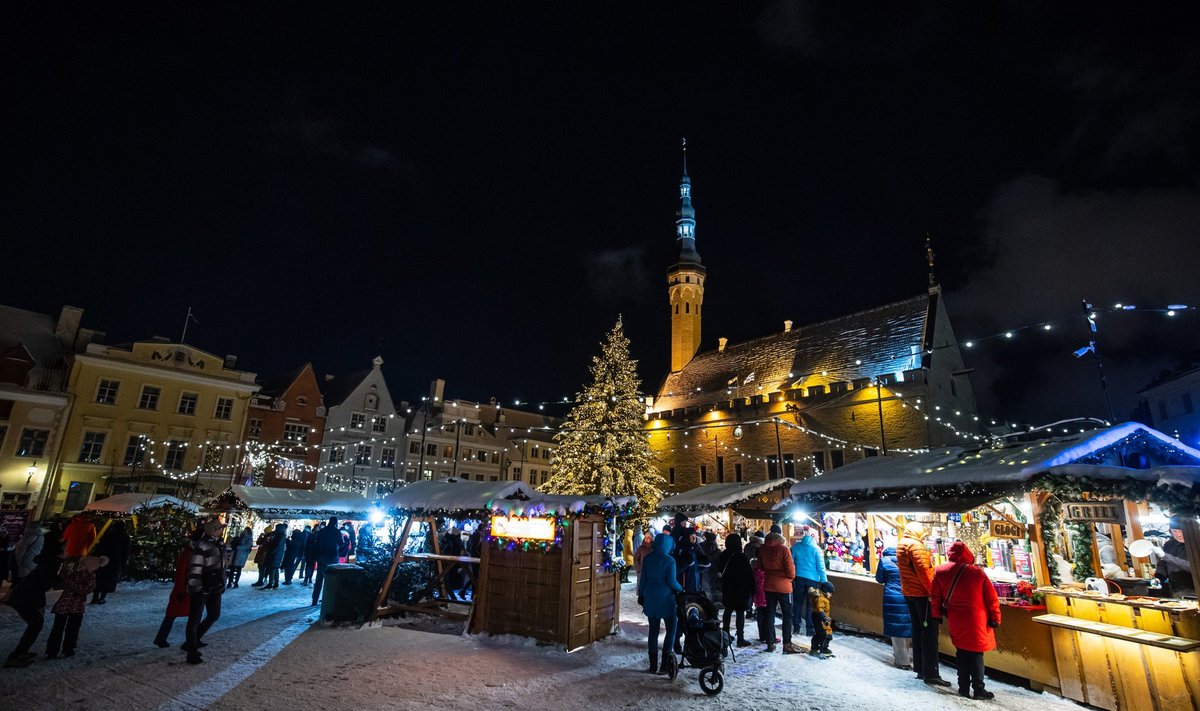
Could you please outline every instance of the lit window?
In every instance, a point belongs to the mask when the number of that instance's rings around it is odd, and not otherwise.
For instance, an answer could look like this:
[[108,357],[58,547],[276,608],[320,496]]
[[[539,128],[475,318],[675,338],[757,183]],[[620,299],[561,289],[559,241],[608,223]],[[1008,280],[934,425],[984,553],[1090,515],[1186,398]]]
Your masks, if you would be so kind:
[[379,433],[387,433],[388,418],[383,416],[374,418],[372,428],[372,432]]
[[260,439],[262,432],[263,420],[259,418],[250,418],[247,430],[247,436],[249,440],[256,441]]
[[175,470],[182,469],[184,465],[186,454],[186,442],[178,440],[172,440],[168,442],[167,450],[164,459],[163,468],[170,470]]
[[351,417],[350,426],[353,429],[365,429],[366,415],[361,413],[352,413]]
[[360,465],[368,465],[371,463],[372,451],[371,445],[359,444],[356,449],[355,464]]
[[144,462],[145,458],[145,448],[143,444],[143,436],[139,435],[130,435],[128,439],[123,461],[123,465],[127,467],[141,466]]
[[302,445],[306,443],[310,430],[307,425],[295,423],[285,423],[284,428],[284,441]]
[[216,407],[214,413],[214,418],[220,420],[231,420],[233,407],[234,402],[232,398],[218,397]]
[[384,447],[381,451],[381,457],[380,468],[394,468],[395,464],[395,458],[396,450],[392,447]]
[[106,434],[102,432],[85,432],[81,444],[78,462],[85,463],[98,464],[102,462],[103,447],[105,442]]

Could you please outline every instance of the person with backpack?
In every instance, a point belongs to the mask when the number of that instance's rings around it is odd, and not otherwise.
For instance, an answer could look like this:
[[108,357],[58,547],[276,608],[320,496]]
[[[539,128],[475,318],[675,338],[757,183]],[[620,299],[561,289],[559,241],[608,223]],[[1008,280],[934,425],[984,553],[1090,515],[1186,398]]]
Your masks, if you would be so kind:
[[7,668],[27,667],[37,655],[29,651],[43,628],[48,591],[56,584],[62,562],[61,551],[62,547],[56,535],[53,539],[47,539],[45,548],[37,558],[35,568],[11,588],[7,602],[26,624],[26,628],[20,638],[16,647],[9,655],[3,666]]
[[949,562],[938,567],[934,575],[930,595],[930,605],[937,618],[947,620],[951,640],[955,647],[958,672],[958,692],[961,696],[984,700],[994,698],[994,694],[984,688],[984,653],[996,648],[994,631],[1001,624],[1001,612],[997,593],[986,573],[974,563],[975,557],[963,541],[955,541],[948,552]]
[[924,542],[925,528],[918,522],[913,521],[907,524],[897,547],[897,565],[900,574],[902,591],[913,627],[912,641],[914,662],[917,678],[932,686],[950,686],[949,682],[941,678],[938,651],[938,617],[930,611],[930,591],[934,574],[930,553]]
[[106,556],[91,556],[70,561],[63,565],[61,574],[62,592],[52,609],[54,621],[47,643],[46,656],[51,659],[56,658],[61,650],[64,657],[72,657],[75,652],[86,606],[88,594],[97,587],[97,571],[111,563]]
[[713,567],[717,572],[718,581],[724,606],[723,617],[723,629],[727,635],[730,631],[731,618],[736,614],[736,646],[746,647],[752,644],[744,638],[745,613],[751,606],[756,592],[754,574],[750,561],[743,552],[742,537],[735,533],[727,536],[724,550],[717,559],[717,564]]

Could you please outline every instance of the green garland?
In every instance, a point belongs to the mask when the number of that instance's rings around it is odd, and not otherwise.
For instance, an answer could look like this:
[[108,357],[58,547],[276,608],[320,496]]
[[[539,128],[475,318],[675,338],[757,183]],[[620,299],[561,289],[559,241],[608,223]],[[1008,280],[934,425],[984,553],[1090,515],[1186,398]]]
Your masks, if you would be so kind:
[[1054,564],[1053,554],[1059,551],[1058,534],[1059,527],[1062,523],[1062,504],[1056,497],[1051,496],[1042,508],[1040,515],[1041,534],[1045,558],[1051,585],[1057,588],[1062,582],[1058,573],[1058,566]]
[[1072,571],[1076,580],[1084,580],[1095,575],[1093,567],[1094,560],[1092,551],[1093,533],[1093,526],[1088,522],[1071,522],[1066,525],[1070,533],[1073,556],[1073,564]]

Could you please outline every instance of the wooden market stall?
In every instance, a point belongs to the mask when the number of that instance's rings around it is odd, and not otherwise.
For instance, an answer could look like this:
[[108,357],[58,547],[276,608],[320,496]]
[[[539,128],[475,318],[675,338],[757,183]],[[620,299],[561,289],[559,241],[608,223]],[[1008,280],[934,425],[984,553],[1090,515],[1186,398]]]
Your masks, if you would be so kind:
[[761,482],[729,482],[702,486],[664,498],[660,503],[658,511],[663,514],[683,513],[695,519],[702,528],[720,528],[726,533],[740,531],[743,526],[750,529],[769,526],[777,514],[776,506],[788,497],[791,487],[797,481],[789,477]]
[[156,494],[129,492],[115,495],[96,500],[87,505],[84,510],[90,512],[128,515],[132,515],[142,510],[155,509],[168,506],[196,514],[200,510],[197,504],[179,499],[175,497],[163,494]]
[[240,512],[251,513],[261,520],[321,519],[335,516],[342,520],[366,520],[373,506],[371,501],[359,495],[340,492],[317,491],[285,488],[232,485],[224,492],[206,504],[203,508],[213,511],[236,513]]
[[[1154,507],[1180,517],[1191,570],[1200,570],[1200,534],[1195,516],[1200,508],[1200,451],[1135,422],[1109,428],[1071,435],[974,448],[948,447],[910,456],[869,458],[793,486],[791,498],[778,506],[781,514],[800,508],[829,515],[866,515],[873,533],[893,537],[908,520],[919,520],[935,532],[926,542],[937,562],[954,539],[968,540],[1005,602],[996,650],[984,656],[987,667],[1028,679],[1034,685],[1101,708],[1200,708],[1200,637],[1195,600],[1161,600],[1150,597],[1149,561],[1132,556],[1126,544],[1149,534],[1141,528]],[[879,634],[882,629],[879,586],[866,575],[830,572],[838,589],[837,622]],[[954,653],[943,630],[941,652]],[[1023,591],[1026,605],[1012,597],[1016,589]],[[1137,590],[1140,595],[1125,595],[1117,590]]]
[[[483,483],[448,479],[413,483],[389,496],[383,504],[392,516],[405,519],[392,566],[375,602],[376,616],[412,610],[464,618],[471,633],[518,634],[561,645],[568,650],[578,649],[617,630],[620,593],[618,567],[613,564],[618,521],[632,511],[633,500],[590,496],[555,496],[536,493],[519,483]],[[398,565],[420,560],[437,567],[436,580],[444,595],[408,603],[390,601],[388,596]],[[419,527],[436,532],[436,519],[477,522],[486,537],[479,557],[440,555],[436,537],[413,532]],[[455,566],[464,566],[475,578],[475,591],[466,611],[452,612],[457,603],[444,593],[445,574]],[[415,536],[431,539],[429,546],[409,545]]]

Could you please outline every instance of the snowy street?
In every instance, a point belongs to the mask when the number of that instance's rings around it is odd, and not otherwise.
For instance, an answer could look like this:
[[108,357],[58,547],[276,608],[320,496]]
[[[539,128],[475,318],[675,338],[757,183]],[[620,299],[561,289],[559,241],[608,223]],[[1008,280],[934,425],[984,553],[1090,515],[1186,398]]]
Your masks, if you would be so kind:
[[[997,699],[987,702],[964,699],[949,691],[929,689],[911,674],[890,666],[891,647],[880,640],[834,634],[835,659],[821,660],[802,655],[765,654],[759,645],[740,651],[737,662],[728,662],[725,690],[713,699],[701,694],[694,669],[684,669],[673,683],[646,673],[645,624],[630,585],[623,586],[621,633],[571,655],[520,637],[462,637],[460,625],[427,618],[393,619],[368,627],[313,625],[317,608],[307,607],[310,590],[297,584],[269,592],[247,587],[253,576],[239,589],[226,591],[222,616],[206,637],[205,664],[189,667],[177,645],[183,640],[183,620],[177,621],[171,649],[159,649],[151,643],[167,598],[169,584],[123,584],[104,606],[88,606],[76,656],[67,660],[39,658],[26,669],[0,669],[0,707],[27,709],[258,709],[403,708],[463,709],[528,708],[533,704],[593,708],[664,709],[704,708],[861,710],[887,707],[890,711],[975,708],[1022,709],[1079,709],[1073,702],[989,680]],[[11,649],[24,626],[10,607],[0,605],[0,650]],[[51,618],[33,650],[43,652]],[[943,677],[953,680],[955,671],[943,664]]]

